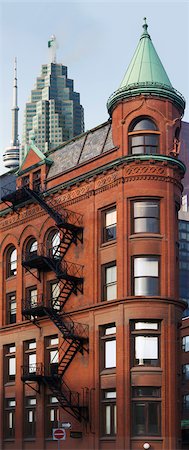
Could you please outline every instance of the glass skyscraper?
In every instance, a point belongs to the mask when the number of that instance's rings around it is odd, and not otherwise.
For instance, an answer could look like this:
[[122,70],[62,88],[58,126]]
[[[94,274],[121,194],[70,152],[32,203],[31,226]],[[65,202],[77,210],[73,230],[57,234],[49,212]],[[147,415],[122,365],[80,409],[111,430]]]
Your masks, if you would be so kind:
[[80,94],[74,91],[74,85],[73,81],[67,77],[67,67],[61,64],[54,62],[48,64],[42,65],[41,74],[37,79],[34,89],[32,89],[29,101],[26,104],[24,115],[24,119],[21,154],[21,164],[27,152],[29,143],[34,136],[35,138],[35,145],[44,153],[54,148],[63,142],[68,140],[80,134],[84,131],[84,111],[80,101]]

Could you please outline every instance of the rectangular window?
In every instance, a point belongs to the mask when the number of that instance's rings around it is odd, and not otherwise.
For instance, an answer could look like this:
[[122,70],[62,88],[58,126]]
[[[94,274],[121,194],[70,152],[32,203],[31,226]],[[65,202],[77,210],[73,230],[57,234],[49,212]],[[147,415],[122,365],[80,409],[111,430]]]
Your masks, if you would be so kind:
[[159,201],[157,200],[144,200],[142,201],[134,201],[132,205],[132,233],[159,233],[160,231],[159,212]]
[[148,387],[137,387],[132,389],[132,434],[135,436],[156,436],[161,434],[161,403],[160,399],[161,393],[160,388]]
[[117,423],[116,402],[116,390],[103,390],[102,393],[101,406],[100,411],[100,415],[102,415],[100,422],[101,424],[101,435],[108,437],[106,436],[112,437],[116,436],[117,428]]
[[30,340],[32,341],[26,341],[24,344],[24,375],[28,375],[30,377],[33,375],[35,375],[37,371],[36,354],[36,341],[34,340]]
[[116,328],[115,323],[111,324],[110,324],[102,326],[101,329],[100,333],[101,345],[100,353],[101,359],[101,364],[102,370],[104,369],[115,368],[116,366]]
[[49,395],[47,398],[47,402],[45,416],[45,421],[46,419],[45,426],[46,437],[51,437],[52,439],[52,432],[53,428],[58,428],[58,423],[60,418],[59,413],[59,405],[58,400],[55,396]]
[[132,295],[139,296],[152,296],[159,295],[159,290],[160,292],[159,285],[159,256],[152,256],[138,257],[138,256],[133,258],[133,290]]
[[15,344],[10,344],[12,345],[5,346],[5,382],[8,382],[15,381],[16,371],[16,349]]
[[46,362],[46,367],[48,367],[48,374],[50,375],[54,375],[58,373],[58,372],[59,352],[58,347],[59,342],[58,335],[52,335],[54,336],[47,337],[45,341],[46,341],[46,350],[45,354]]
[[182,371],[183,381],[185,381],[189,380],[189,364],[186,364],[182,366]]
[[131,323],[132,347],[132,366],[138,366],[142,365],[149,366],[160,366],[160,324],[157,322],[148,322],[140,321]]
[[27,176],[23,176],[22,179],[22,187],[27,187],[25,188],[29,187],[29,175],[25,175]]
[[57,281],[53,282],[55,281],[51,282],[50,283],[50,300],[51,304],[55,309],[60,310],[60,303],[59,299],[60,293],[60,285]]
[[103,226],[102,241],[103,243],[111,241],[116,239],[116,234],[117,216],[117,212],[115,207],[112,208],[102,212],[102,222]]
[[189,350],[189,336],[184,336],[182,339],[182,348],[184,352],[188,352]]
[[16,323],[16,293],[14,292],[10,293],[8,293],[6,297],[7,311],[7,324],[11,324]]
[[183,413],[186,412],[188,412],[189,410],[189,394],[185,394],[183,397]]
[[107,300],[107,301],[116,299],[117,297],[117,267],[115,263],[116,262],[113,262],[102,266],[102,273],[103,293],[103,300]]
[[15,398],[7,398],[9,399],[5,399],[5,411],[4,418],[5,422],[4,431],[4,435],[5,439],[14,439],[15,437],[15,409],[16,403]]
[[32,286],[26,289],[26,295],[27,303],[28,307],[36,307],[37,305],[37,286]]
[[41,170],[38,170],[34,172],[33,175],[33,190],[37,192],[40,192],[41,184]]
[[34,397],[26,397],[25,400],[25,405],[24,424],[24,436],[27,438],[33,438],[35,437],[36,429],[36,398]]

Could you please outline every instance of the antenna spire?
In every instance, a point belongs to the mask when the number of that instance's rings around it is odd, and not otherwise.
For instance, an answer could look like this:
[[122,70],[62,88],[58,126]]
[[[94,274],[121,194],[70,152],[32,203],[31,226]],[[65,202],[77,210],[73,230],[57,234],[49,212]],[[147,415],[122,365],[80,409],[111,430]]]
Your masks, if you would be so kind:
[[17,103],[17,59],[15,56],[14,65],[14,73],[13,92],[13,97],[12,116],[12,137],[11,144],[15,146],[19,145],[18,144],[18,113],[19,109]]
[[50,57],[50,62],[52,63],[56,63],[56,57],[57,43],[55,35],[52,35],[49,41],[48,40],[48,45]]
[[19,165],[19,149],[18,128],[18,112],[19,110],[17,102],[17,59],[15,56],[14,63],[14,71],[13,90],[13,94],[12,115],[12,135],[11,142],[10,146],[5,149],[5,153],[3,155],[3,159],[5,167],[12,169],[17,168]]

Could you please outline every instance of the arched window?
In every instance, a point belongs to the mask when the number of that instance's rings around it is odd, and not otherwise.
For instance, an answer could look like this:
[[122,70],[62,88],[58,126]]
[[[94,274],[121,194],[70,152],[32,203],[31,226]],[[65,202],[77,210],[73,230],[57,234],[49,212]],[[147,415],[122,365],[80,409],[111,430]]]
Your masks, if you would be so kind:
[[37,254],[38,245],[37,241],[34,237],[30,237],[26,245],[23,258],[24,261],[28,259],[28,258],[31,259],[31,258],[36,256]]
[[7,253],[6,268],[6,276],[7,278],[13,276],[15,276],[17,272],[17,251],[15,247],[11,246],[8,251]]
[[129,130],[129,154],[155,154],[159,153],[159,132],[155,124],[151,119],[147,118],[140,118],[131,123]]
[[32,254],[37,254],[37,249],[38,247],[37,240],[33,239],[31,239],[28,244],[27,249],[28,252]]
[[47,243],[49,255],[52,257],[59,257],[60,255],[60,232],[56,230],[52,230],[49,235]]

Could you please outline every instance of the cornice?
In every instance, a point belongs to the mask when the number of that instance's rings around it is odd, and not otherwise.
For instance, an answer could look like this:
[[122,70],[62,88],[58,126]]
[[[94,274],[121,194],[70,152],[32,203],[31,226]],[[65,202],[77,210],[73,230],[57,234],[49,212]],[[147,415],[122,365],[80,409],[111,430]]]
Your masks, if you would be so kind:
[[[131,182],[136,182],[142,180],[154,180],[162,182],[169,182],[175,184],[182,192],[181,175],[176,164],[170,164],[169,159],[163,162],[161,159],[155,163],[153,159],[137,159],[131,160],[129,165],[127,158],[122,158],[122,162],[119,166],[109,167],[101,173],[91,176],[87,180],[83,180],[72,188],[68,187],[63,189],[59,187],[57,191],[48,196],[51,200],[52,206],[61,205],[65,207],[72,205],[90,197],[96,195],[113,188],[121,184]],[[8,209],[7,212],[8,217],[1,219],[0,228],[2,230],[6,230],[28,222],[29,218],[31,220],[36,217],[41,217],[46,215],[46,212],[38,205],[29,204],[26,209],[24,205],[20,205],[20,208],[14,213]],[[45,197],[47,199],[47,192]]]

